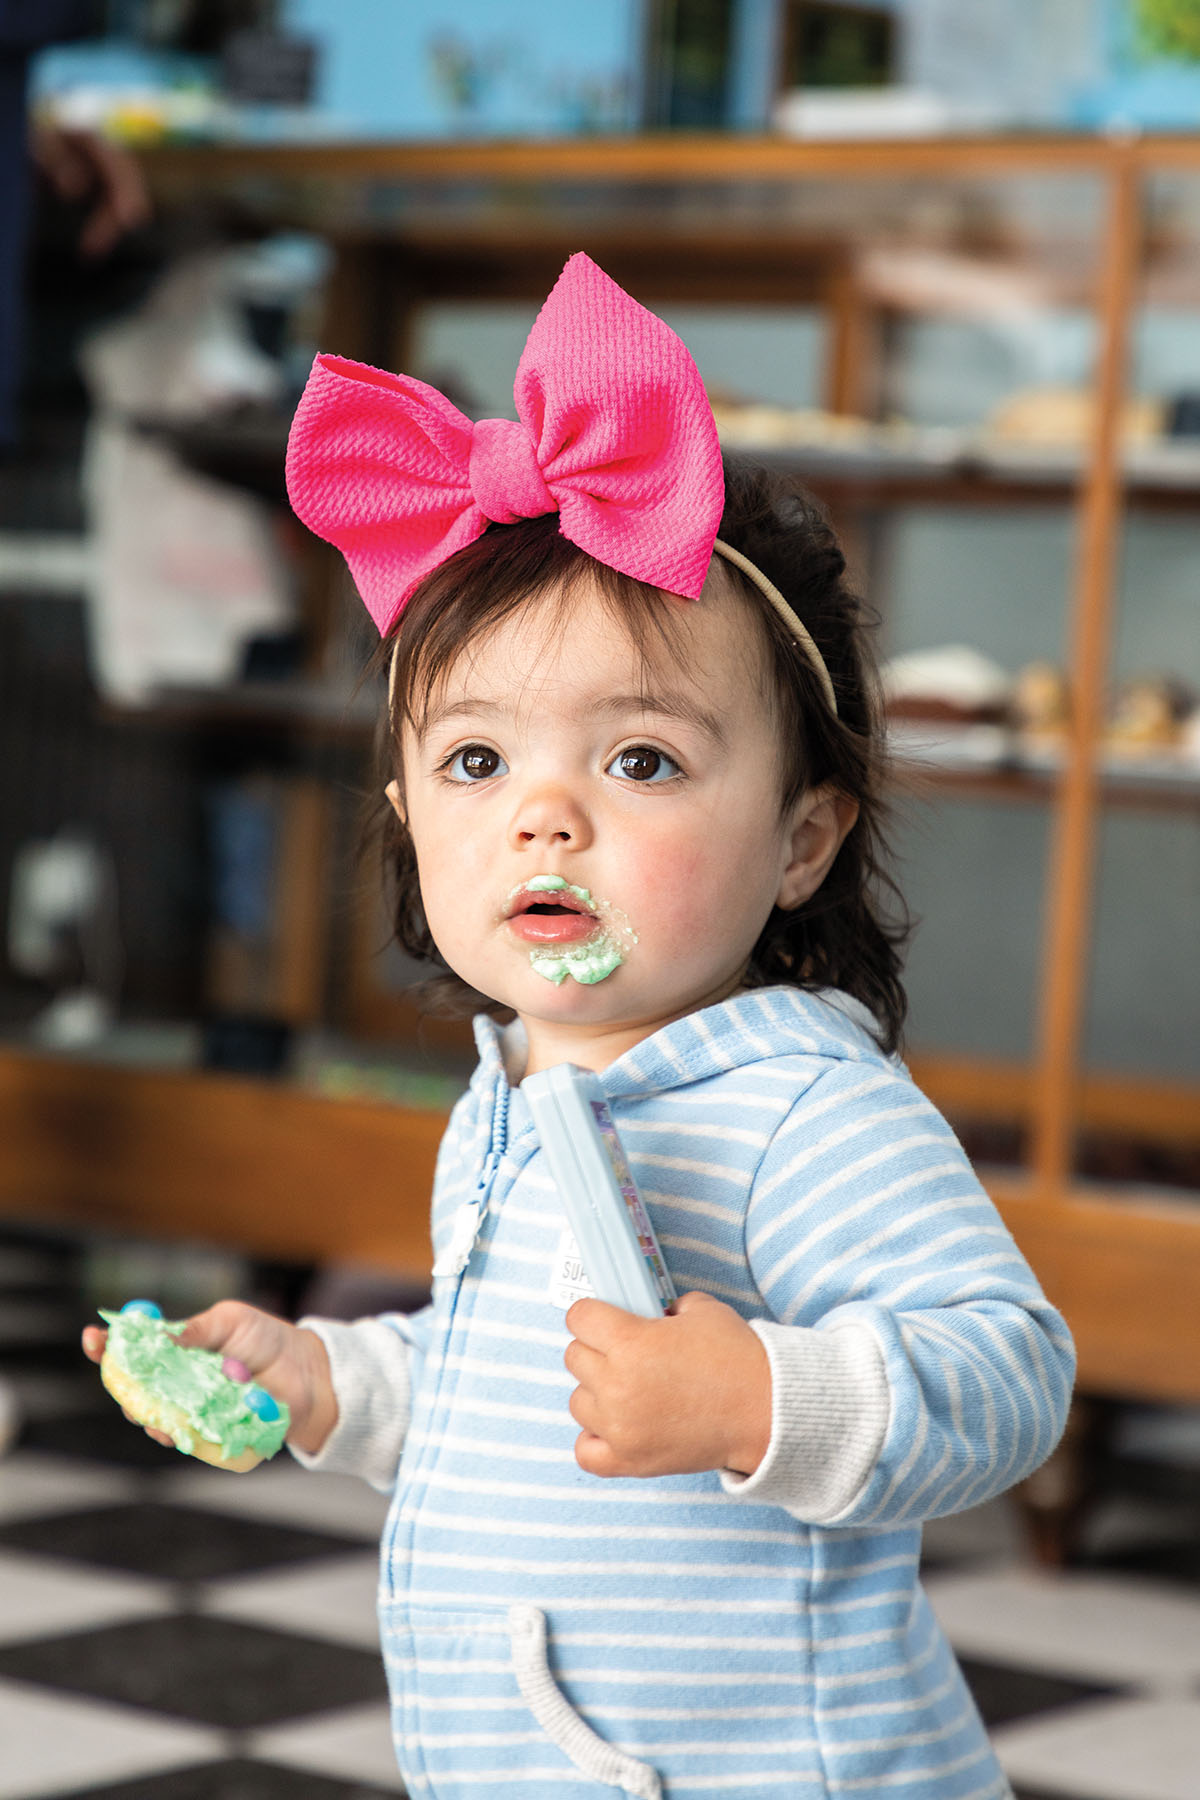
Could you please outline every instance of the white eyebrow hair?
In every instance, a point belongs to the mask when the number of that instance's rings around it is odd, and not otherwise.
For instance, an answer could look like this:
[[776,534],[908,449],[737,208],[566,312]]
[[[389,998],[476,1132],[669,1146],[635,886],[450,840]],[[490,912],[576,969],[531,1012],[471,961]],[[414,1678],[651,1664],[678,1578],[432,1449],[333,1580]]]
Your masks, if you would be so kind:
[[[643,717],[657,715],[697,726],[716,744],[722,745],[727,741],[725,728],[720,716],[685,695],[668,691],[661,693],[632,693],[604,696],[586,710],[599,717],[617,717],[635,712]],[[456,718],[467,716],[487,718],[508,713],[507,703],[466,696],[461,699],[431,709],[424,719],[418,735],[422,741],[434,730]]]

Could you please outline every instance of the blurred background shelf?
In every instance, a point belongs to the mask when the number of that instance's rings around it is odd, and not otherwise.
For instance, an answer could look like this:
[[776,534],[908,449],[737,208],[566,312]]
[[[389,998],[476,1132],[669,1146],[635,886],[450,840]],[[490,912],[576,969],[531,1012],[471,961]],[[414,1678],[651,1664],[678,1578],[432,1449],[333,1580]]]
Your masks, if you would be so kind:
[[[833,144],[673,133],[657,137],[520,143],[216,145],[148,149],[143,164],[171,228],[254,235],[295,229],[322,235],[333,251],[318,341],[379,366],[410,369],[423,315],[434,306],[536,305],[570,251],[584,248],[646,303],[805,309],[819,322],[817,404],[833,423],[822,442],[736,425],[737,397],[713,390],[726,433],[807,482],[831,510],[881,612],[888,611],[887,519],[915,511],[1029,518],[1059,513],[1074,533],[1064,575],[1047,577],[1045,606],[1061,608],[1073,721],[1059,748],[1043,753],[1004,735],[986,756],[961,741],[897,758],[898,789],[928,801],[989,802],[1029,806],[1047,825],[1038,899],[1037,1001],[1028,1054],[1019,1060],[918,1043],[913,1070],[955,1122],[1009,1129],[1017,1160],[1012,1170],[978,1157],[1006,1217],[1081,1337],[1083,1387],[1199,1399],[1200,1212],[1164,1179],[1095,1179],[1080,1148],[1099,1132],[1186,1153],[1200,1144],[1200,1090],[1150,1069],[1098,1072],[1086,1054],[1089,958],[1099,919],[1098,846],[1110,814],[1192,825],[1200,790],[1196,771],[1168,758],[1112,759],[1103,743],[1122,525],[1127,513],[1188,521],[1200,495],[1200,448],[1183,437],[1122,445],[1131,334],[1138,309],[1156,295],[1200,311],[1197,208],[1170,211],[1156,184],[1200,177],[1200,141],[1186,135],[1118,139],[1059,135]],[[125,1219],[171,1233],[185,1220],[262,1243],[295,1239],[414,1266],[421,1258],[433,1120],[410,1109],[327,1099],[212,1074],[102,1070],[94,1115],[81,1068],[8,1049],[0,1085],[0,1206],[85,1206],[87,1168],[104,1163],[96,1218]],[[303,547],[303,645],[287,675],[204,693],[176,689],[133,713],[109,708],[105,726],[134,757],[171,745],[197,783],[219,773],[248,806],[260,762],[285,842],[286,913],[270,1002],[294,1032],[330,1023],[353,1039],[428,1046],[431,1062],[465,1053],[465,1026],[421,1023],[401,969],[380,952],[388,934],[381,900],[353,870],[351,816],[376,777],[367,756],[376,706],[369,686],[356,694],[345,645],[346,592],[321,547]],[[934,307],[956,322],[985,307],[1030,318],[1075,307],[1094,373],[1088,429],[1066,446],[1001,442],[984,426],[896,426],[895,343]],[[140,421],[191,467],[279,506],[286,409],[188,424]],[[261,1167],[254,1121],[275,1164],[257,1209],[203,1196]],[[255,972],[208,947],[211,980],[230,984]],[[63,1143],[77,1119],[86,1154],[73,1165]]]

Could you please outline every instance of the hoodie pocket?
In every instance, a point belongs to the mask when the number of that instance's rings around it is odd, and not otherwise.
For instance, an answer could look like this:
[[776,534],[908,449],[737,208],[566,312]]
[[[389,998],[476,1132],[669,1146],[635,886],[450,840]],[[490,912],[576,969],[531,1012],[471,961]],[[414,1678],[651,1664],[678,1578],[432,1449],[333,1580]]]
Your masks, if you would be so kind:
[[527,1800],[531,1791],[553,1791],[557,1800],[599,1800],[601,1789],[637,1800],[662,1800],[659,1774],[648,1764],[602,1739],[569,1703],[549,1667],[546,1614],[529,1603],[491,1609],[416,1609],[402,1620],[399,1606],[381,1607],[398,1761],[410,1788],[444,1800],[477,1800],[482,1790],[495,1800]]

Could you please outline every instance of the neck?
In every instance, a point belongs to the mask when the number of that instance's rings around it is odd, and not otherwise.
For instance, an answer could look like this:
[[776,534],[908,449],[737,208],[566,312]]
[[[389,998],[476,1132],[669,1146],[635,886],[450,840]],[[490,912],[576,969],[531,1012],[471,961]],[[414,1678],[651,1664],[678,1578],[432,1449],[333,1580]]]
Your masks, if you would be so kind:
[[604,1023],[549,1020],[519,1014],[529,1047],[525,1066],[512,1077],[516,1080],[567,1061],[599,1073],[638,1044],[672,1022],[725,1000],[740,989],[743,971],[739,970],[736,975],[676,1010],[640,1020],[625,1019]]

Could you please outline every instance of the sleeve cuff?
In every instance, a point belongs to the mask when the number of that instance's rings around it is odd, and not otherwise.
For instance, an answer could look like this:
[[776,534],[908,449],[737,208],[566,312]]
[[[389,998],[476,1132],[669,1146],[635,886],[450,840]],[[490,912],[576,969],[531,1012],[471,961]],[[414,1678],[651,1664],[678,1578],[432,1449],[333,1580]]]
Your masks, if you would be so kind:
[[328,1353],[339,1418],[321,1450],[313,1456],[289,1445],[293,1457],[308,1470],[357,1475],[385,1493],[393,1487],[410,1417],[409,1345],[399,1333],[378,1319],[364,1319],[349,1323],[307,1316],[298,1323],[321,1338]]
[[860,1325],[847,1325],[825,1331],[784,1325],[766,1320],[749,1321],[766,1349],[772,1377],[772,1417],[770,1442],[764,1459],[752,1476],[720,1471],[724,1491],[740,1500],[779,1505],[808,1523],[831,1523],[850,1509],[870,1478],[887,1430],[891,1403],[882,1352],[871,1331]]

